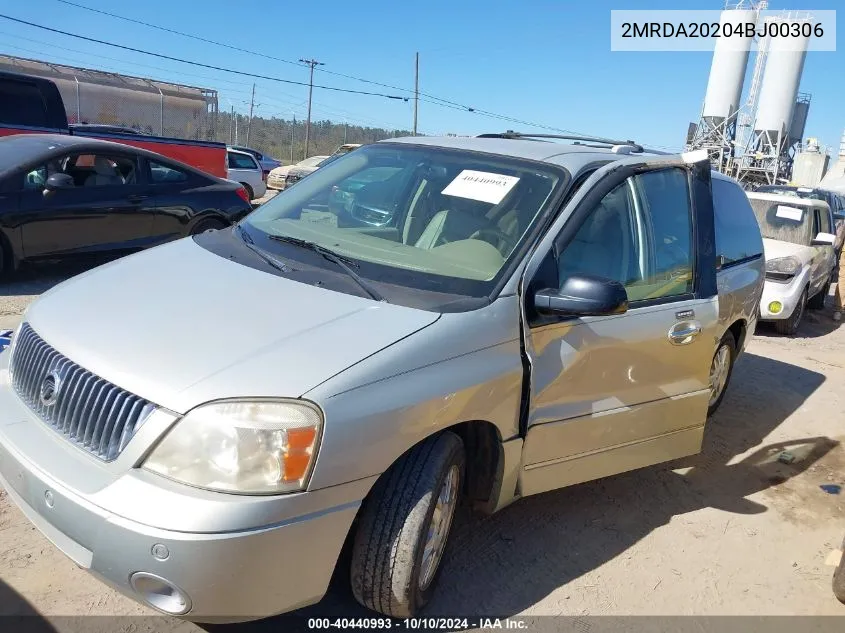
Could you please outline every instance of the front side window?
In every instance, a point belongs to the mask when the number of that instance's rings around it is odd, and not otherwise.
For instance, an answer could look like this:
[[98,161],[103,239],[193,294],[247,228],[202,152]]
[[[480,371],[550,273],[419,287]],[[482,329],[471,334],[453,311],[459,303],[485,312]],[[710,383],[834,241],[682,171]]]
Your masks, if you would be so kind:
[[720,266],[724,268],[764,253],[759,227],[747,196],[740,186],[732,182],[716,178],[712,182],[716,248]]
[[692,219],[686,170],[667,169],[633,176],[609,192],[590,213],[571,241],[565,245],[557,261],[558,277],[561,286],[571,275],[582,274],[600,277],[620,282],[626,289],[630,301],[642,301],[686,294],[693,291],[693,267],[694,257]]
[[38,166],[28,171],[24,176],[23,189],[28,190],[34,190],[43,189],[49,176],[56,174],[67,174],[72,178],[76,188],[85,188],[132,185],[137,183],[137,165],[134,158],[112,155],[96,154],[73,154],[52,160],[47,164]]
[[321,168],[247,217],[242,225],[267,248],[284,250],[285,254],[295,258],[300,252],[278,240],[286,236],[315,243],[358,262],[361,274],[380,281],[427,290],[480,297],[488,294],[496,279],[539,215],[546,210],[552,193],[567,173],[549,165],[467,151],[413,146],[375,144],[348,154]]

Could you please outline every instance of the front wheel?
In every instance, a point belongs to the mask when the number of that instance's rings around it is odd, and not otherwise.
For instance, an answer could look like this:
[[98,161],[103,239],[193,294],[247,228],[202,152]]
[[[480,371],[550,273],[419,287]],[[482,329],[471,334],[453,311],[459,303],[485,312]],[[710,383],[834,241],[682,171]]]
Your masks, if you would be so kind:
[[733,335],[730,331],[725,333],[717,348],[711,363],[710,376],[710,397],[708,405],[708,417],[713,415],[721,403],[726,391],[732,372],[733,365],[736,355],[736,342]]
[[351,566],[351,583],[354,596],[363,606],[391,617],[411,617],[425,605],[432,595],[455,513],[461,494],[465,460],[463,442],[455,433],[445,432],[427,439],[400,458],[378,481],[363,508],[353,546]]
[[797,333],[800,324],[803,317],[807,302],[807,289],[805,288],[791,315],[786,319],[775,321],[776,330],[779,334],[792,336]]
[[818,293],[808,300],[808,308],[814,310],[822,310],[825,304],[825,300],[829,292],[831,284],[831,280],[829,279]]

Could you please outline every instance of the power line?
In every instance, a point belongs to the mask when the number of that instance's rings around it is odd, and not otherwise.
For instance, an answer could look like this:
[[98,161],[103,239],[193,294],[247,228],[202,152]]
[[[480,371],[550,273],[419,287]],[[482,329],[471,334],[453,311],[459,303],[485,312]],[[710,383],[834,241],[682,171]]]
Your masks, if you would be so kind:
[[[50,32],[103,45],[152,56],[163,59],[229,73],[288,84],[303,86],[309,86],[309,83],[301,82],[241,71],[180,58],[93,38],[41,25],[2,14],[0,14],[0,18],[8,20]],[[409,97],[357,90],[314,84],[312,87],[338,92],[380,97],[395,100],[409,101]]]
[[[174,77],[165,81],[185,82],[184,78],[210,80],[220,83],[241,86],[251,86],[251,83],[236,81],[195,73],[188,73],[133,61],[117,59],[55,44],[6,32],[0,30],[0,35],[60,50],[79,54],[99,59],[103,70],[123,74],[127,72],[123,67],[132,68],[132,72],[136,72],[137,67],[149,68]],[[371,127],[378,127],[392,130],[396,125],[388,125],[383,122],[363,117],[358,113],[313,101],[314,110],[329,114],[329,120],[334,116]],[[262,96],[265,105],[289,110],[306,106],[306,102],[301,97],[272,88],[274,97]],[[250,90],[239,90],[227,86],[219,98],[229,100],[230,95],[242,95],[243,99],[234,101],[249,106]],[[64,63],[89,65],[91,61],[71,56],[51,54],[51,58],[59,61],[49,61],[45,63]],[[43,51],[5,42],[5,48],[14,49],[41,56]],[[257,88],[272,90],[267,85],[258,83]],[[278,110],[271,114],[279,118],[285,118]],[[289,96],[292,100],[278,99],[275,95]],[[150,76],[149,80],[160,81]],[[260,104],[255,104],[257,110]]]
[[[523,120],[463,104],[431,94],[385,83],[325,69],[319,69],[321,72],[377,86],[419,95],[426,102],[461,111],[479,114],[487,117],[531,127],[564,133],[583,135],[583,133]],[[297,66],[302,66],[299,62],[282,58],[203,37],[98,9],[67,0],[57,0],[58,2],[81,9],[166,32],[252,55]]]

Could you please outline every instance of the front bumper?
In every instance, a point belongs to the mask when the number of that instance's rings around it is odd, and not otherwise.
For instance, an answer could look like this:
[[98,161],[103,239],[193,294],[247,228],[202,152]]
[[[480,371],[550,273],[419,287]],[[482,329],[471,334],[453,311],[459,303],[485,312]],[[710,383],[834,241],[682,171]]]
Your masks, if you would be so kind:
[[[317,602],[323,597],[360,503],[374,481],[369,479],[306,493],[272,497],[228,495],[199,490],[170,481],[137,468],[113,472],[116,462],[105,464],[79,450],[31,413],[9,386],[5,361],[0,372],[0,482],[16,505],[39,530],[72,560],[124,594],[171,614],[202,622],[234,622],[266,617]],[[179,600],[162,602],[148,578],[164,579]],[[139,571],[147,580],[137,583]]]
[[267,186],[272,189],[281,190],[285,189],[285,180],[284,176],[280,177],[271,175],[267,179]]
[[[767,321],[788,319],[792,314],[802,294],[805,285],[804,276],[798,275],[788,282],[780,282],[767,279],[764,284],[760,305],[760,320]],[[779,302],[783,308],[778,312],[774,312],[769,308],[773,302]]]

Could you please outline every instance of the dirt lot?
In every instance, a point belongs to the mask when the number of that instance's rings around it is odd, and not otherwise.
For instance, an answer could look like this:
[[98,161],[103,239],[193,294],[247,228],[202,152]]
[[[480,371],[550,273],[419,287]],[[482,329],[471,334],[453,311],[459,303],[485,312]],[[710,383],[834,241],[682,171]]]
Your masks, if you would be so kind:
[[[833,560],[845,534],[845,492],[836,495],[836,485],[845,485],[845,451],[839,443],[845,439],[845,329],[832,319],[830,310],[811,314],[794,340],[780,337],[762,327],[737,366],[726,399],[707,430],[703,454],[690,459],[526,499],[485,520],[462,519],[452,541],[440,587],[429,614],[531,615],[644,614],[764,614],[845,615],[845,606],[835,601],[830,588]],[[31,607],[48,617],[75,614],[127,615],[151,612],[105,587],[59,553],[0,492],[0,614],[23,613]],[[0,328],[16,325],[22,309],[38,294],[77,269],[55,269],[29,274],[0,288]],[[304,611],[304,615],[363,615],[340,582],[321,604]],[[156,620],[155,630],[199,630],[191,624],[164,618]],[[776,457],[787,448],[796,459],[790,465],[779,462]],[[258,630],[278,630],[279,619],[257,625]]]

